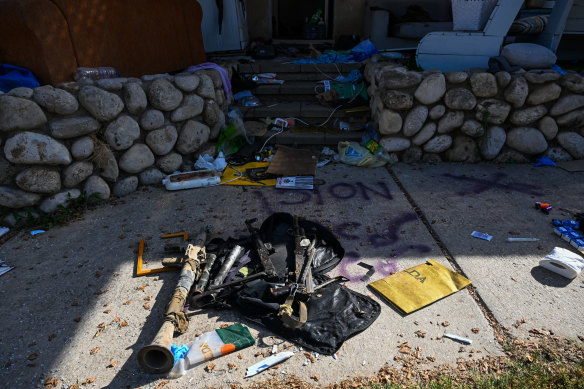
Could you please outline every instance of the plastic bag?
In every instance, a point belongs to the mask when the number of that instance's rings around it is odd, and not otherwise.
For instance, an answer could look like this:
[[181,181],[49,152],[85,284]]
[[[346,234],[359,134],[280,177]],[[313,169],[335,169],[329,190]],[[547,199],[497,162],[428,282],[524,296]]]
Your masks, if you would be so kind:
[[372,56],[373,54],[378,53],[377,49],[371,41],[367,39],[361,42],[352,48],[351,52],[353,57],[353,60],[359,62],[364,60]]
[[216,145],[216,152],[223,152],[224,156],[228,156],[236,153],[245,143],[252,144],[254,139],[247,135],[243,121],[243,114],[236,108],[231,108],[228,113],[229,126],[219,135]]
[[339,160],[347,164],[363,167],[380,167],[385,165],[388,161],[385,159],[372,154],[365,148],[355,142],[339,142],[338,146]]
[[16,87],[22,87],[35,88],[41,85],[31,71],[25,68],[8,64],[0,64],[0,91],[7,92]]
[[195,168],[200,169],[220,171],[222,172],[227,166],[223,152],[219,152],[219,154],[216,159],[206,153],[204,156],[199,156],[199,157],[195,164]]

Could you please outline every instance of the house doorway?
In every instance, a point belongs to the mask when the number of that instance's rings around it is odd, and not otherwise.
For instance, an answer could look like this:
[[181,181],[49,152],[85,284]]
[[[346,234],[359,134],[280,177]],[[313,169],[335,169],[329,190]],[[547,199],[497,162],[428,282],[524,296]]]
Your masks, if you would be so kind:
[[331,39],[332,35],[332,28],[333,24],[332,20],[334,1],[330,0],[272,0],[272,28],[273,39],[291,41],[302,41],[306,40],[319,41]]

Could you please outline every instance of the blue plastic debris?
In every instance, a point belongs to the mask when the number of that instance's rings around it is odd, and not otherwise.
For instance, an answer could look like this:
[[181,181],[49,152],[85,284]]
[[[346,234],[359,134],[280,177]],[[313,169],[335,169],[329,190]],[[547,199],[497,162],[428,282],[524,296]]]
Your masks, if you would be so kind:
[[548,157],[547,156],[543,156],[543,157],[537,159],[535,164],[533,165],[537,167],[542,166],[548,166],[557,167],[557,164]]

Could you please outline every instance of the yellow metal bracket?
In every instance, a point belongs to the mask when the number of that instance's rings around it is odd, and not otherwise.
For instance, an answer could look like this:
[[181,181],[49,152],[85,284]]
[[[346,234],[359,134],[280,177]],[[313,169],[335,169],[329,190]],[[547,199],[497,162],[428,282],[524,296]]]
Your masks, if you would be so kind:
[[[153,269],[143,270],[142,268],[143,262],[144,244],[144,240],[141,239],[139,243],[139,249],[136,270],[136,277],[171,271],[180,270],[180,268],[174,267],[165,267]],[[172,233],[163,235],[160,237],[164,239],[173,237],[182,236],[184,241],[188,241],[188,232],[180,232],[178,233]]]

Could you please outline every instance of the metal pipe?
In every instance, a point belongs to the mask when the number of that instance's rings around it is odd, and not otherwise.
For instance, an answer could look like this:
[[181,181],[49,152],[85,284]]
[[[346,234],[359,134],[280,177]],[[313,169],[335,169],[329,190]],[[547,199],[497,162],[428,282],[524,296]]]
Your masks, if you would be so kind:
[[142,348],[138,354],[138,362],[143,369],[151,373],[158,374],[170,371],[174,365],[174,356],[170,348],[174,332],[184,333],[188,326],[188,319],[183,310],[188,293],[196,279],[200,266],[201,258],[204,253],[207,233],[204,227],[199,233],[194,243],[188,245],[185,254],[185,260],[174,292],[166,311],[164,315],[164,320],[152,343]]
[[206,262],[205,266],[197,283],[195,286],[193,294],[198,294],[205,290],[206,287],[209,280],[211,270],[217,257],[215,254],[208,254],[206,257]]

